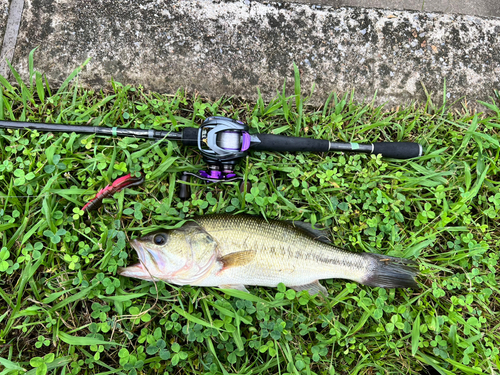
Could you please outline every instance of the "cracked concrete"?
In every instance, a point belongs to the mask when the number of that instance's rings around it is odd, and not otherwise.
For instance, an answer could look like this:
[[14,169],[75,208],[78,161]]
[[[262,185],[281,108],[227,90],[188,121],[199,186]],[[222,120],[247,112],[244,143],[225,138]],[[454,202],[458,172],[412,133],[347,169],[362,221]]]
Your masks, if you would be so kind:
[[369,6],[370,8],[417,11],[423,13],[427,13],[432,12],[437,13],[470,15],[486,17],[500,17],[500,2],[497,0],[476,0],[472,1],[456,0],[434,0],[430,1],[422,0],[371,0],[368,2],[365,0],[280,0],[280,2],[289,3],[300,3],[312,5],[318,5],[338,7],[365,7]]
[[52,83],[61,82],[88,57],[93,58],[80,75],[79,84],[99,88],[107,85],[111,79],[161,92],[175,92],[180,86],[212,98],[229,95],[255,100],[258,87],[266,100],[270,99],[280,90],[285,79],[292,83],[294,61],[302,72],[302,86],[306,92],[315,84],[314,102],[322,103],[332,91],[344,93],[354,89],[358,100],[371,99],[377,93],[376,104],[399,105],[424,98],[421,82],[440,98],[445,79],[449,101],[466,96],[470,100],[487,100],[500,85],[500,19],[461,15],[358,8],[340,8],[293,3],[266,3],[246,0],[238,1],[197,0],[137,1],[128,0],[120,2],[98,0],[91,3],[74,0],[26,0],[14,61],[16,67],[25,78],[28,72],[28,54],[36,46],[35,66],[45,72]]
[[9,0],[0,0],[0,40],[2,40],[3,41],[5,29],[7,22],[9,11]]

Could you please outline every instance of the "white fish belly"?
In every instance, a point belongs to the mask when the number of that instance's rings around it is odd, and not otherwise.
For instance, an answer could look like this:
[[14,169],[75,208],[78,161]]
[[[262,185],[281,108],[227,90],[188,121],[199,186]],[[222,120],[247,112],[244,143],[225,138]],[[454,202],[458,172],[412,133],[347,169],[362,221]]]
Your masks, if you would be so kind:
[[215,269],[196,285],[205,286],[236,285],[250,285],[272,287],[276,287],[280,282],[287,286],[297,286],[309,284],[317,280],[337,278],[346,279],[359,282],[363,279],[365,273],[364,270],[335,265],[323,264],[315,262],[291,262],[275,260],[264,263],[256,261],[244,266],[233,267],[226,269],[219,267]]

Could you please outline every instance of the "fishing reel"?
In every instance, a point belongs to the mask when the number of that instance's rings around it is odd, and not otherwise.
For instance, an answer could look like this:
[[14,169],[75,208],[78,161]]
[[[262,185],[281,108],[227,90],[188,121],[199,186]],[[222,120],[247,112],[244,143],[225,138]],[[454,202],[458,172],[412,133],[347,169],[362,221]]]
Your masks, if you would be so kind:
[[[228,182],[242,180],[244,178],[236,176],[234,169],[239,160],[246,156],[252,142],[258,142],[258,140],[251,136],[248,132],[248,127],[243,122],[220,116],[212,116],[205,120],[197,131],[191,131],[183,137],[183,144],[196,144],[207,166],[206,170],[200,170],[197,174],[184,171],[181,177],[181,181],[188,182],[190,177],[194,177],[208,183]],[[179,197],[182,199],[190,198],[189,185],[183,183],[180,188]]]
[[[61,132],[83,134],[91,134],[107,137],[131,137],[159,141],[167,140],[180,142],[184,145],[198,147],[207,166],[207,170],[200,170],[197,174],[186,172],[181,176],[182,182],[179,197],[183,199],[189,198],[189,187],[187,183],[191,175],[203,181],[215,183],[244,180],[235,174],[234,170],[238,161],[247,155],[248,150],[279,152],[344,152],[374,154],[380,154],[384,157],[400,159],[408,159],[422,156],[424,150],[420,144],[412,142],[378,142],[365,144],[350,142],[334,142],[323,139],[316,139],[304,137],[294,137],[271,134],[249,134],[248,127],[240,121],[218,116],[213,116],[206,119],[199,128],[190,127],[184,128],[180,132],[146,129],[70,125],[39,123],[0,121],[0,129],[23,129],[52,132]],[[144,173],[140,177],[128,174],[102,189],[89,204],[87,210],[96,209],[102,202],[104,198],[124,188],[138,185],[144,181]],[[248,186],[244,187],[240,185],[240,191],[248,190]]]

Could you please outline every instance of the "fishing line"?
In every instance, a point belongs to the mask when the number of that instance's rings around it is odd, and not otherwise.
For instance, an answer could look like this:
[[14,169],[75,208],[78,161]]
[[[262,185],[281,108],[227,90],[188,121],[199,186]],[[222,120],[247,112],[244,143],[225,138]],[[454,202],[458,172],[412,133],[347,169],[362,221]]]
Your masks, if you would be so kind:
[[[148,269],[142,260],[138,257],[139,261],[144,269],[145,270],[147,271],[154,285],[156,293],[155,300],[155,301],[151,307],[145,311],[144,311],[137,315],[124,315],[115,321],[117,323],[123,320],[132,318],[136,319],[137,317],[141,317],[146,314],[150,311],[157,306],[159,299],[159,291],[157,286],[157,282]],[[116,328],[116,324],[113,324],[113,328],[110,341],[112,339]],[[128,243],[130,243],[130,239],[128,236],[126,231],[125,230],[125,235],[127,239]],[[120,222],[122,226],[123,229],[124,227],[123,222],[121,219]],[[163,308],[160,307],[161,310],[164,311]]]

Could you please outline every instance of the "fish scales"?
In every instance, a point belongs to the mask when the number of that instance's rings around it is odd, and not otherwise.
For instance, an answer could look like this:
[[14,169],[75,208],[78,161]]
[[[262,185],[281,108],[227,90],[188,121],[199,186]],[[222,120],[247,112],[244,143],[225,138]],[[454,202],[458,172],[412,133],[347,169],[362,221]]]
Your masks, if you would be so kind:
[[332,278],[342,278],[373,286],[390,287],[417,287],[414,278],[417,272],[407,260],[375,254],[350,252],[316,239],[317,233],[312,230],[307,231],[302,223],[299,227],[284,221],[268,220],[246,215],[208,215],[200,217],[178,229],[149,235],[137,240],[132,240],[132,246],[137,250],[140,260],[139,264],[119,270],[122,275],[149,280],[158,279],[180,285],[215,286],[245,290],[245,285],[254,285],[274,287],[281,283],[297,290],[307,289],[311,294],[319,292],[326,294],[326,289],[319,284],[318,280]]
[[[254,277],[266,276],[267,286],[275,286],[280,282],[288,284],[310,278],[310,274],[306,276],[301,274],[312,272],[319,278],[342,278],[348,274],[365,269],[362,256],[323,243],[303,234],[297,229],[284,222],[276,221],[266,221],[259,218],[240,216],[228,216],[228,223],[224,222],[215,216],[205,216],[196,221],[219,242],[221,255],[227,255],[236,251],[252,250],[256,252],[254,261],[238,279],[250,275]],[[332,269],[332,265],[338,266],[335,273]],[[232,276],[237,277],[241,270],[237,271]],[[299,264],[297,260],[305,261]],[[274,279],[279,277],[279,281]]]

